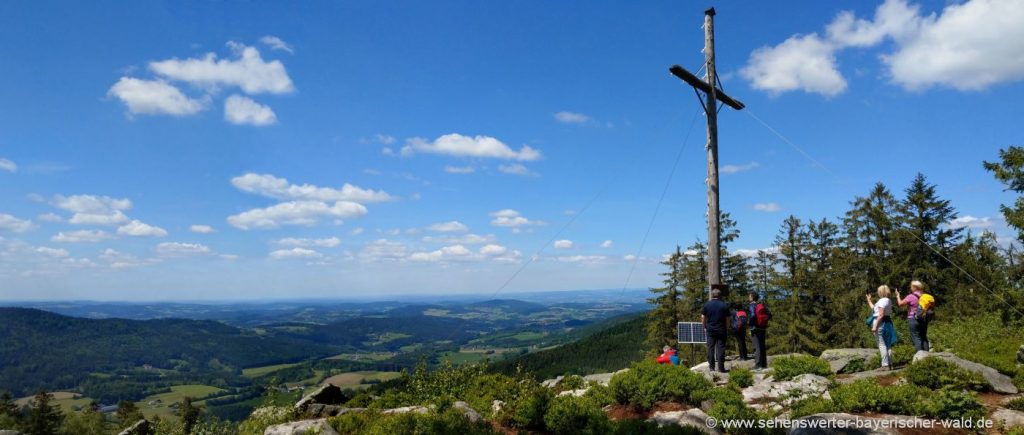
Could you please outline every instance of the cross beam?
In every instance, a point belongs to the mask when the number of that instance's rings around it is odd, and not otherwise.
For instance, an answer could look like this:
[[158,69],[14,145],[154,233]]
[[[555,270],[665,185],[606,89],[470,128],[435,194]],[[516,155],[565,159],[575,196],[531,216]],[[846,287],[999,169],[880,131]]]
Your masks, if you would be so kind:
[[[678,65],[673,65],[669,70],[672,74],[703,93],[708,94],[712,92],[710,85]],[[736,110],[742,110],[746,106],[741,102],[729,96],[720,88],[716,88],[714,91],[718,100]]]

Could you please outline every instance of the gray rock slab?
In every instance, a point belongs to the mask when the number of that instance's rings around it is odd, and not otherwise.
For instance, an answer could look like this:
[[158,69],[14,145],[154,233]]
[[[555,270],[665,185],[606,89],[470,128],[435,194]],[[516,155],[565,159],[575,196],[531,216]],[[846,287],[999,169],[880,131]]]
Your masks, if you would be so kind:
[[326,419],[315,419],[313,420],[304,420],[280,424],[271,426],[265,429],[264,435],[306,435],[310,433],[317,433],[320,435],[341,435],[328,424]]
[[819,358],[828,362],[833,373],[837,373],[841,371],[851,362],[859,359],[864,360],[868,360],[879,353],[877,349],[854,348],[843,348],[841,349],[830,349],[823,351]]
[[999,408],[992,414],[991,419],[996,422],[1001,422],[1008,428],[1024,426],[1024,412],[1002,408]]
[[647,420],[657,423],[659,427],[671,425],[696,427],[706,434],[715,435],[719,435],[723,433],[719,428],[708,428],[708,420],[709,416],[703,411],[697,408],[683,411],[656,412]]

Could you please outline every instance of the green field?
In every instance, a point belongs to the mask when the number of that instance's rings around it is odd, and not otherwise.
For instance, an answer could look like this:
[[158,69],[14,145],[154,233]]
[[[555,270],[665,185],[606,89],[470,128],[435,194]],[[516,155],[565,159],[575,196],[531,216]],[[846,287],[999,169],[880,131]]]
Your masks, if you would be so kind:
[[281,364],[258,367],[248,368],[242,370],[242,375],[246,377],[253,378],[265,375],[272,372],[283,369],[295,366],[301,363],[287,363],[285,364]]
[[328,383],[343,389],[360,389],[365,388],[371,385],[368,381],[378,381],[382,382],[400,377],[400,373],[396,372],[368,371],[358,371],[339,374],[325,379],[323,383]]
[[318,384],[321,379],[325,376],[325,372],[322,370],[314,370],[314,375],[310,378],[306,379],[296,382],[288,382],[284,385],[288,387],[303,386],[308,386]]
[[344,353],[325,358],[331,360],[363,361],[372,361],[377,362],[386,360],[392,358],[395,354],[387,352],[361,352],[357,353]]
[[[162,418],[176,418],[174,411],[171,407],[171,405],[179,402],[186,397],[190,397],[197,400],[218,392],[223,391],[222,389],[206,385],[194,385],[180,385],[171,387],[171,392],[157,394],[149,396],[136,404],[143,413],[146,418],[151,418],[155,416]],[[149,402],[157,402],[151,406]]]
[[[54,397],[50,404],[54,404],[60,407],[65,412],[69,412],[82,409],[89,406],[92,401],[92,399],[76,393],[68,392],[54,392],[50,394]],[[29,404],[34,397],[31,396],[18,399],[14,402],[19,406],[24,406]]]

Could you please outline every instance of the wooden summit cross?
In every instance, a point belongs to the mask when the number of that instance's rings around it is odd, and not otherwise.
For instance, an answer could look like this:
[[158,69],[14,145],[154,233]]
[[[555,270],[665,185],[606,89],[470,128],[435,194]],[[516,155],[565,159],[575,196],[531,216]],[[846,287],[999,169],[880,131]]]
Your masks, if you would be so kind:
[[727,289],[721,282],[720,255],[719,185],[718,168],[718,136],[717,123],[718,101],[739,111],[745,107],[742,103],[728,96],[720,87],[716,73],[713,24],[714,8],[706,9],[704,21],[705,41],[704,53],[706,60],[706,81],[702,80],[678,65],[671,66],[670,72],[694,88],[698,95],[705,95],[702,104],[707,120],[707,153],[708,217],[708,281],[711,289]]

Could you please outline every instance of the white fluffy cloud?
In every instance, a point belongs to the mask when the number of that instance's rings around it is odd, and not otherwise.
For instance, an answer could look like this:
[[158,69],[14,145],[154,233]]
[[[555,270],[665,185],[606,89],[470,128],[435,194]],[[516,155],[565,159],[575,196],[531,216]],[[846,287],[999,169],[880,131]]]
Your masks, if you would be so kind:
[[244,175],[232,178],[231,183],[239,190],[281,200],[341,201],[350,201],[362,203],[390,201],[394,198],[386,192],[380,190],[364,189],[346,183],[340,189],[304,184],[300,185],[292,184],[286,179],[267,174],[246,173]]
[[45,247],[37,247],[35,251],[46,256],[56,258],[62,258],[67,257],[70,255],[68,251],[64,249]]
[[244,230],[255,229],[271,229],[286,225],[301,225],[308,226],[316,224],[321,218],[330,217],[339,219],[365,216],[367,212],[366,207],[360,204],[348,201],[338,201],[331,205],[318,201],[292,201],[280,203],[266,208],[252,209],[236,215],[228,216],[227,223]]
[[735,165],[734,164],[724,165],[720,168],[720,172],[724,174],[733,174],[748,171],[756,168],[760,166],[759,162],[754,161],[745,164]]
[[273,50],[278,50],[287,52],[293,55],[294,51],[292,46],[277,36],[268,35],[260,38],[260,42],[264,44]]
[[491,256],[504,254],[508,251],[506,247],[500,245],[494,244],[487,244],[479,249],[480,254]]
[[409,260],[420,262],[436,262],[445,260],[462,259],[466,258],[473,253],[462,245],[454,245],[452,246],[447,246],[437,250],[428,252],[415,252],[409,256]]
[[958,229],[958,228],[979,229],[985,230],[993,228],[1000,221],[997,219],[993,219],[989,217],[977,217],[966,215],[954,219],[946,224],[948,227]]
[[436,232],[444,232],[448,233],[453,232],[465,232],[469,230],[469,227],[462,223],[458,221],[450,221],[448,222],[436,223],[428,227],[429,230]]
[[511,209],[503,209],[489,214],[493,218],[490,224],[495,226],[515,228],[523,226],[543,224],[539,221],[533,221],[521,215],[518,211]]
[[297,247],[290,249],[275,250],[268,255],[273,259],[305,259],[322,258],[323,254],[311,249]]
[[558,240],[553,243],[554,248],[559,249],[568,249],[573,248],[574,244],[571,240],[561,239],[563,240]]
[[20,233],[29,231],[35,228],[35,225],[29,220],[20,219],[8,214],[0,214],[0,230]]
[[224,107],[224,118],[227,122],[238,125],[266,126],[275,124],[278,121],[276,115],[270,107],[259,103],[247,97],[235,94],[230,96],[225,100]]
[[129,199],[118,199],[105,196],[85,195],[74,195],[70,196],[56,195],[52,202],[54,206],[73,213],[68,223],[80,225],[120,225],[130,221],[123,211],[133,207]]
[[446,173],[461,174],[467,174],[475,172],[475,168],[471,166],[460,167],[454,166],[445,166],[444,170]]
[[214,233],[215,229],[211,226],[207,225],[196,224],[189,226],[189,230],[194,233],[207,234]]
[[341,241],[338,237],[331,237],[329,238],[314,239],[312,238],[285,238],[275,241],[275,243],[282,246],[301,247],[335,247],[340,245]]
[[144,223],[138,220],[132,220],[132,221],[122,226],[117,229],[117,234],[121,235],[139,237],[164,237],[168,234],[167,231],[161,228]]
[[214,252],[207,246],[200,244],[192,243],[170,242],[165,242],[157,245],[156,250],[157,254],[163,257],[178,257],[210,254]]
[[881,55],[891,81],[909,90],[918,90],[934,86],[942,86],[964,91],[981,90],[998,83],[1024,79],[1024,25],[1024,4],[1018,0],[972,0],[947,6],[938,14],[921,15],[919,7],[904,0],[887,0],[875,10],[873,20],[857,19],[852,12],[842,11],[826,26],[825,37],[815,33],[793,36],[777,46],[760,48],[754,51],[741,73],[756,88],[775,93],[798,90],[832,96],[841,93],[848,85],[836,65],[836,53],[850,47],[872,47],[890,38],[894,43],[891,52]]
[[529,170],[525,165],[518,163],[512,163],[510,164],[501,164],[498,168],[500,172],[508,174],[524,176],[536,176],[537,174]]
[[509,160],[530,161],[541,159],[541,152],[524,144],[519,150],[514,150],[503,142],[495,138],[487,136],[466,136],[454,133],[441,136],[432,142],[422,138],[411,138],[401,150],[402,156],[408,156],[417,153],[427,153],[448,155],[462,157],[487,158],[493,158]]
[[12,173],[17,171],[17,165],[12,161],[8,159],[4,158],[0,158],[0,170],[9,172],[13,172]]
[[97,230],[77,230],[79,231],[60,232],[52,237],[50,241],[62,243],[94,243],[109,239],[111,235],[103,231]]
[[465,235],[451,236],[452,235],[438,237],[432,236],[426,236],[422,238],[422,241],[428,243],[452,244],[473,245],[489,243],[496,241],[495,236],[490,234],[486,235],[470,234],[463,234]]
[[565,111],[560,111],[553,115],[555,119],[559,122],[569,124],[583,124],[588,122],[592,119],[590,116],[580,113]]
[[186,116],[200,112],[206,107],[207,101],[203,99],[194,99],[187,96],[174,86],[162,80],[146,80],[129,77],[123,77],[108,90],[108,96],[116,97],[126,105],[130,114]]
[[600,245],[601,248],[611,248],[614,246],[614,242],[611,240],[604,240]]
[[209,89],[216,89],[222,87],[237,87],[248,94],[259,94],[263,93],[282,94],[294,91],[294,86],[283,64],[279,60],[264,61],[256,48],[229,41],[228,46],[235,56],[231,59],[218,59],[216,53],[208,53],[202,57],[183,59],[174,58],[150,63],[149,68],[155,73],[165,78]]
[[760,203],[754,204],[753,208],[755,211],[768,212],[776,212],[782,209],[779,204],[772,202],[766,203]]

